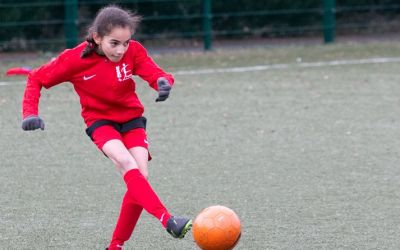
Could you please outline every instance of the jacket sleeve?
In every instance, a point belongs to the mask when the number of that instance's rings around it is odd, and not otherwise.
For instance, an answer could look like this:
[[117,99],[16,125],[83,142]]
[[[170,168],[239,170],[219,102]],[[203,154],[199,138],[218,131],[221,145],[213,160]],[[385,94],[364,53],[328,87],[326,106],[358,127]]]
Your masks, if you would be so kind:
[[42,87],[49,88],[58,84],[64,82],[68,81],[69,77],[68,67],[66,64],[66,59],[65,54],[61,54],[60,56],[52,60],[48,63],[30,72],[28,76],[25,91],[23,96],[22,105],[22,114],[23,118],[33,115],[38,115],[38,110],[40,94]]
[[145,48],[141,44],[137,42],[133,42],[134,63],[133,70],[135,75],[137,75],[149,83],[149,84],[153,89],[158,90],[157,81],[158,77],[165,77],[169,82],[172,86],[174,82],[174,79],[172,75],[162,70],[153,60],[148,54]]

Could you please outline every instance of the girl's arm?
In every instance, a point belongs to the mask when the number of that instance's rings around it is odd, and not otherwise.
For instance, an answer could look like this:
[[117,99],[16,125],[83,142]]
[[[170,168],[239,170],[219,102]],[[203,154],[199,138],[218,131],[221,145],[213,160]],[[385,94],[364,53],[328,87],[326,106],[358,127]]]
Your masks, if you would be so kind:
[[133,51],[134,55],[134,62],[133,73],[148,82],[150,86],[154,89],[158,91],[158,86],[157,81],[160,77],[164,77],[169,83],[172,86],[174,82],[174,79],[172,75],[162,70],[153,60],[148,54],[145,48],[138,42],[134,41],[132,45],[133,45],[134,49]]
[[30,116],[38,116],[38,111],[39,101],[41,94],[40,94],[42,87],[49,88],[58,84],[64,82],[68,81],[70,74],[68,71],[68,67],[67,62],[68,57],[63,53],[58,57],[54,59],[48,63],[30,72],[28,76],[25,90],[22,102],[22,114],[24,119]]

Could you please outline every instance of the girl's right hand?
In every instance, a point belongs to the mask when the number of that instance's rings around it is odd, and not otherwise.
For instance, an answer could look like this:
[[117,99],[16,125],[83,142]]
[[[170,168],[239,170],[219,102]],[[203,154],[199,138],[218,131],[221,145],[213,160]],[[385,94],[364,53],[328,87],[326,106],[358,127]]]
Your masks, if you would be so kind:
[[35,115],[31,116],[29,116],[24,119],[23,118],[22,125],[22,129],[26,131],[31,130],[35,130],[41,128],[39,129],[44,130],[45,125],[43,120],[39,117]]

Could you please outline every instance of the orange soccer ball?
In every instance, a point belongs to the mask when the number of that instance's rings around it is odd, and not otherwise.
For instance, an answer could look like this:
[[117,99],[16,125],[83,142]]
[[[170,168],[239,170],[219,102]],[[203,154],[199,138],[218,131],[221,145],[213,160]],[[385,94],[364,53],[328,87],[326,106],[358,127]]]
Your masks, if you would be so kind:
[[239,240],[241,235],[241,224],[239,218],[233,210],[224,206],[217,205],[208,207],[202,210],[194,220],[192,231],[193,237],[199,247],[204,250],[226,250],[233,249]]

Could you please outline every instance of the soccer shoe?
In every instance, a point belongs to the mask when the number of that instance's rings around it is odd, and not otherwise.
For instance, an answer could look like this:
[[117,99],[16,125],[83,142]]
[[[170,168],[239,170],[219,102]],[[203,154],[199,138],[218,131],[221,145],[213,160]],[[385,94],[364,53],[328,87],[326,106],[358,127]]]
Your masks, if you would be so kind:
[[184,238],[184,237],[189,230],[191,229],[192,225],[192,220],[177,216],[171,216],[171,217],[167,222],[166,231],[170,234],[175,238]]

